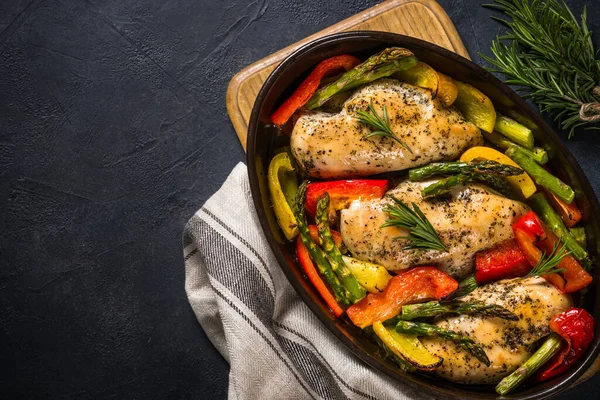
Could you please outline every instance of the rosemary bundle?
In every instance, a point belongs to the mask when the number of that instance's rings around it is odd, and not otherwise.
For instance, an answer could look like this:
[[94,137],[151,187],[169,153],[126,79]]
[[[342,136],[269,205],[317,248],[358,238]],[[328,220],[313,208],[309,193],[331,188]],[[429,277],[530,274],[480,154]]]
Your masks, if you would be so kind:
[[599,54],[594,48],[590,32],[587,27],[587,13],[584,7],[580,23],[563,0],[494,0],[493,4],[485,5],[503,11],[510,20],[492,17],[508,26],[511,32],[492,41],[491,50],[495,59],[480,53],[480,56],[495,66],[489,71],[503,73],[507,78],[506,83],[518,87],[526,98],[531,98],[539,107],[541,111],[549,113],[560,125],[562,129],[569,131],[569,139],[573,136],[575,129],[579,127],[598,129],[589,125],[600,121],[600,63],[597,59]]

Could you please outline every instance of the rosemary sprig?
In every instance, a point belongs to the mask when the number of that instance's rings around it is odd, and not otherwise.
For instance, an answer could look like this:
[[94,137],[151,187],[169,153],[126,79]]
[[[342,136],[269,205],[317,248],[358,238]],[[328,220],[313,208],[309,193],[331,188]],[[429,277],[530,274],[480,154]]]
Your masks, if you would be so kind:
[[410,230],[409,236],[398,236],[393,239],[407,239],[411,242],[407,246],[403,247],[404,250],[413,249],[427,249],[443,251],[447,251],[446,247],[442,242],[437,232],[417,205],[413,201],[412,206],[412,210],[405,204],[394,196],[388,196],[394,201],[395,205],[388,205],[382,209],[390,218],[379,227],[382,228],[393,226],[405,228]]
[[567,251],[561,239],[554,244],[552,252],[549,255],[543,252],[541,257],[534,268],[526,275],[526,277],[541,276],[549,274],[564,272],[564,269],[556,268],[564,258],[572,253],[572,251]]
[[389,125],[389,121],[387,113],[387,108],[385,104],[383,107],[383,115],[381,116],[377,113],[373,106],[373,99],[371,98],[369,106],[369,112],[362,110],[357,111],[356,119],[363,124],[374,129],[368,134],[364,136],[365,139],[376,136],[381,136],[390,138],[397,142],[412,154],[412,150],[394,134]]
[[495,0],[493,4],[484,5],[500,10],[505,13],[509,20],[492,17],[508,26],[512,31],[492,42],[491,51],[496,58],[492,58],[480,53],[480,56],[495,66],[491,71],[504,74],[507,79],[505,83],[519,87],[526,98],[531,98],[543,112],[550,113],[563,129],[569,131],[569,139],[573,136],[575,129],[581,126],[589,128],[589,124],[600,121],[600,61],[597,60],[598,54],[593,45],[590,32],[587,27],[587,15],[585,7],[582,13],[580,23],[563,1],[553,0]]

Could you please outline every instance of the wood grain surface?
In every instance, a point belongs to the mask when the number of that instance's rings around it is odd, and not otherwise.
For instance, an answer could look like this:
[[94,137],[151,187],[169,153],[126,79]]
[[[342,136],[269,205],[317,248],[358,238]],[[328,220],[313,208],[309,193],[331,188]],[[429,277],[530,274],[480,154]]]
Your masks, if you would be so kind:
[[441,6],[434,0],[389,0],[334,25],[291,45],[256,62],[245,68],[235,75],[230,82],[227,90],[226,101],[228,113],[240,141],[245,149],[248,123],[254,102],[262,85],[274,68],[288,55],[305,44],[317,38],[342,31],[363,30],[374,30],[391,32],[410,36],[422,39],[453,51],[467,58],[469,55],[453,24]]

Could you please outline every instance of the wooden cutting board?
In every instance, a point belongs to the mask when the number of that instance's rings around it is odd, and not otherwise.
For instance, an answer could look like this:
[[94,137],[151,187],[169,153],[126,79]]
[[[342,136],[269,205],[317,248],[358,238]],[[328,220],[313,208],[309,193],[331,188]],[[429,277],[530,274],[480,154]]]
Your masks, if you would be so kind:
[[441,6],[434,0],[388,0],[293,44],[254,63],[237,73],[230,82],[227,90],[226,99],[228,113],[238,136],[245,150],[246,147],[247,127],[254,102],[262,85],[274,68],[288,55],[305,44],[317,38],[342,31],[367,30],[386,31],[410,36],[428,41],[453,51],[469,59],[469,55],[463,44],[453,24]]

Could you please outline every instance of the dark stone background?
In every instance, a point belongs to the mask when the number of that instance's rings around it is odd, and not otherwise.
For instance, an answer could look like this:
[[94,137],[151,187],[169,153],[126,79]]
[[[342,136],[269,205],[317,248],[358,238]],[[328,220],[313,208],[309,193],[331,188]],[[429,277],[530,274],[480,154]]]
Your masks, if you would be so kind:
[[[0,2],[0,363],[0,398],[226,398],[228,367],[199,327],[185,297],[181,239],[183,224],[220,185],[244,154],[226,114],[225,89],[233,74],[253,61],[377,3],[363,0],[311,1],[265,0],[261,1],[123,0],[21,0]],[[487,52],[491,39],[505,30],[489,18],[492,12],[481,7],[479,1],[440,1],[451,17],[475,61],[481,63],[477,51]],[[594,133],[581,135],[567,144],[587,172],[595,190],[600,191],[598,144]],[[600,375],[561,397],[592,398],[600,389]],[[590,9],[591,28],[600,31],[600,7]],[[569,1],[578,14],[584,1]]]

